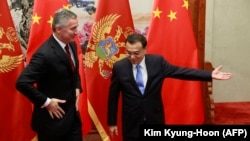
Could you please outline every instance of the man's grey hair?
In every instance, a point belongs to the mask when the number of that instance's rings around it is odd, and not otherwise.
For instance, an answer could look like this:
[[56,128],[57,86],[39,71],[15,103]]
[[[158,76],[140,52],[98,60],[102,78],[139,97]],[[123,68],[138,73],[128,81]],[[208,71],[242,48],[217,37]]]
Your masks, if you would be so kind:
[[77,19],[77,15],[73,12],[64,8],[62,8],[58,10],[55,12],[54,18],[52,24],[52,30],[55,31],[56,24],[57,25],[67,26],[66,25],[68,20],[71,19]]

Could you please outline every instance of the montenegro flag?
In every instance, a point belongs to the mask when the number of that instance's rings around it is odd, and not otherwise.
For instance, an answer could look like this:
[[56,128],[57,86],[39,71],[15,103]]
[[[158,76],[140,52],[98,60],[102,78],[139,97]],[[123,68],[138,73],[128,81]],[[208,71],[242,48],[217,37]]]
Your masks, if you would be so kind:
[[85,56],[86,74],[87,93],[88,93],[89,106],[88,106],[91,118],[95,125],[101,137],[104,141],[115,140],[120,141],[122,140],[121,135],[122,131],[121,126],[121,118],[122,117],[118,116],[118,126],[120,134],[114,138],[109,138],[109,131],[107,123],[107,117],[108,89],[109,89],[111,73],[113,65],[116,61],[125,57],[125,40],[128,35],[134,32],[134,27],[130,9],[129,0],[99,0],[97,5],[97,9],[92,29]]
[[0,104],[0,131],[1,129],[0,136],[0,141],[31,141],[35,137],[35,133],[32,130],[30,125],[31,119],[32,109],[32,105],[30,101],[16,90],[15,86],[16,80],[24,68],[24,56],[22,52],[18,37],[16,33],[10,12],[10,10],[6,0],[1,0],[0,3],[1,6],[0,11],[0,71],[0,97],[1,95]]

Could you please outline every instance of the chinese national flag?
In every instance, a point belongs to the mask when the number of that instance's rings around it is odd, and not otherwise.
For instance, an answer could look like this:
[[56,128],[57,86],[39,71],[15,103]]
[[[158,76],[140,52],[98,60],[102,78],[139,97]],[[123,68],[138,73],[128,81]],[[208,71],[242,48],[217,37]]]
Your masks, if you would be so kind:
[[[179,66],[186,67],[199,68],[198,63],[198,52],[194,35],[192,27],[191,19],[188,4],[188,0],[155,0],[153,8],[152,16],[148,35],[148,53],[154,53],[163,55],[170,63]],[[164,82],[162,93],[163,100],[165,111],[165,119],[167,124],[201,124],[204,122],[204,118],[201,87],[201,82],[193,81],[186,81],[167,78]]]
[[[41,44],[51,36],[52,32],[51,24],[52,24],[54,14],[58,9],[63,8],[69,9],[69,7],[68,0],[59,0],[55,1],[49,0],[35,0],[34,5],[32,18],[32,22],[30,32],[29,42],[28,44],[26,60],[28,64],[30,60],[35,51],[36,51]],[[87,98],[86,93],[80,95],[79,106],[79,108],[82,120],[83,126],[83,135],[85,135],[90,131],[91,127],[91,120],[88,114],[87,102]],[[85,80],[83,64],[83,57],[81,49],[78,38],[76,38],[77,48],[79,63],[79,70],[81,78],[82,86],[84,92],[86,91],[85,86]]]
[[6,0],[1,0],[0,3],[1,6],[0,11],[0,18],[1,22],[0,23],[0,93],[1,97],[0,102],[0,130],[1,128],[0,137],[0,141],[28,141],[32,140],[35,136],[35,134],[32,130],[30,125],[32,109],[32,105],[30,101],[17,91],[15,87],[17,77],[19,76],[21,72],[24,68],[24,63],[23,56],[17,34],[16,33],[10,12],[9,7]]
[[[134,28],[130,9],[129,0],[121,0],[117,1],[111,0],[99,0],[97,5],[97,9],[92,30],[91,35],[85,55],[86,75],[87,90],[89,103],[89,109],[90,115],[102,139],[106,141],[111,140],[108,135],[109,132],[107,122],[107,110],[108,92],[110,81],[111,71],[114,63],[125,56],[125,40],[128,34],[134,33]],[[121,141],[121,121],[118,121],[119,135],[111,139],[114,140]],[[119,112],[118,119],[120,120],[120,114]]]

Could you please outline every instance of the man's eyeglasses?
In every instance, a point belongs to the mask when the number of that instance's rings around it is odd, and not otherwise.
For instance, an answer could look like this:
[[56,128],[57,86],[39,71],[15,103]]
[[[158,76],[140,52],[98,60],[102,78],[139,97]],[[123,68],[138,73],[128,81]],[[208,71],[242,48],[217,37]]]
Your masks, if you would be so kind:
[[125,53],[127,56],[133,56],[131,55],[137,56],[141,55],[141,53],[143,49],[140,49],[142,50],[132,52],[127,50],[126,49]]

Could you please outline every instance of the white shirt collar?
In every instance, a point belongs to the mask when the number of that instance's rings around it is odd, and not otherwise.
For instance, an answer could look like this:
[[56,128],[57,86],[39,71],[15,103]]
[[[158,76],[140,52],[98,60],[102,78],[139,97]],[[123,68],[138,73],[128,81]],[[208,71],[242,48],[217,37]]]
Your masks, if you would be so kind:
[[[145,55],[139,64],[141,67],[142,68],[146,68],[145,59]],[[137,64],[133,64],[133,68],[136,68]]]
[[59,44],[62,48],[64,51],[64,47],[66,46],[66,44],[59,40],[54,34],[53,32],[53,36],[55,39]]

